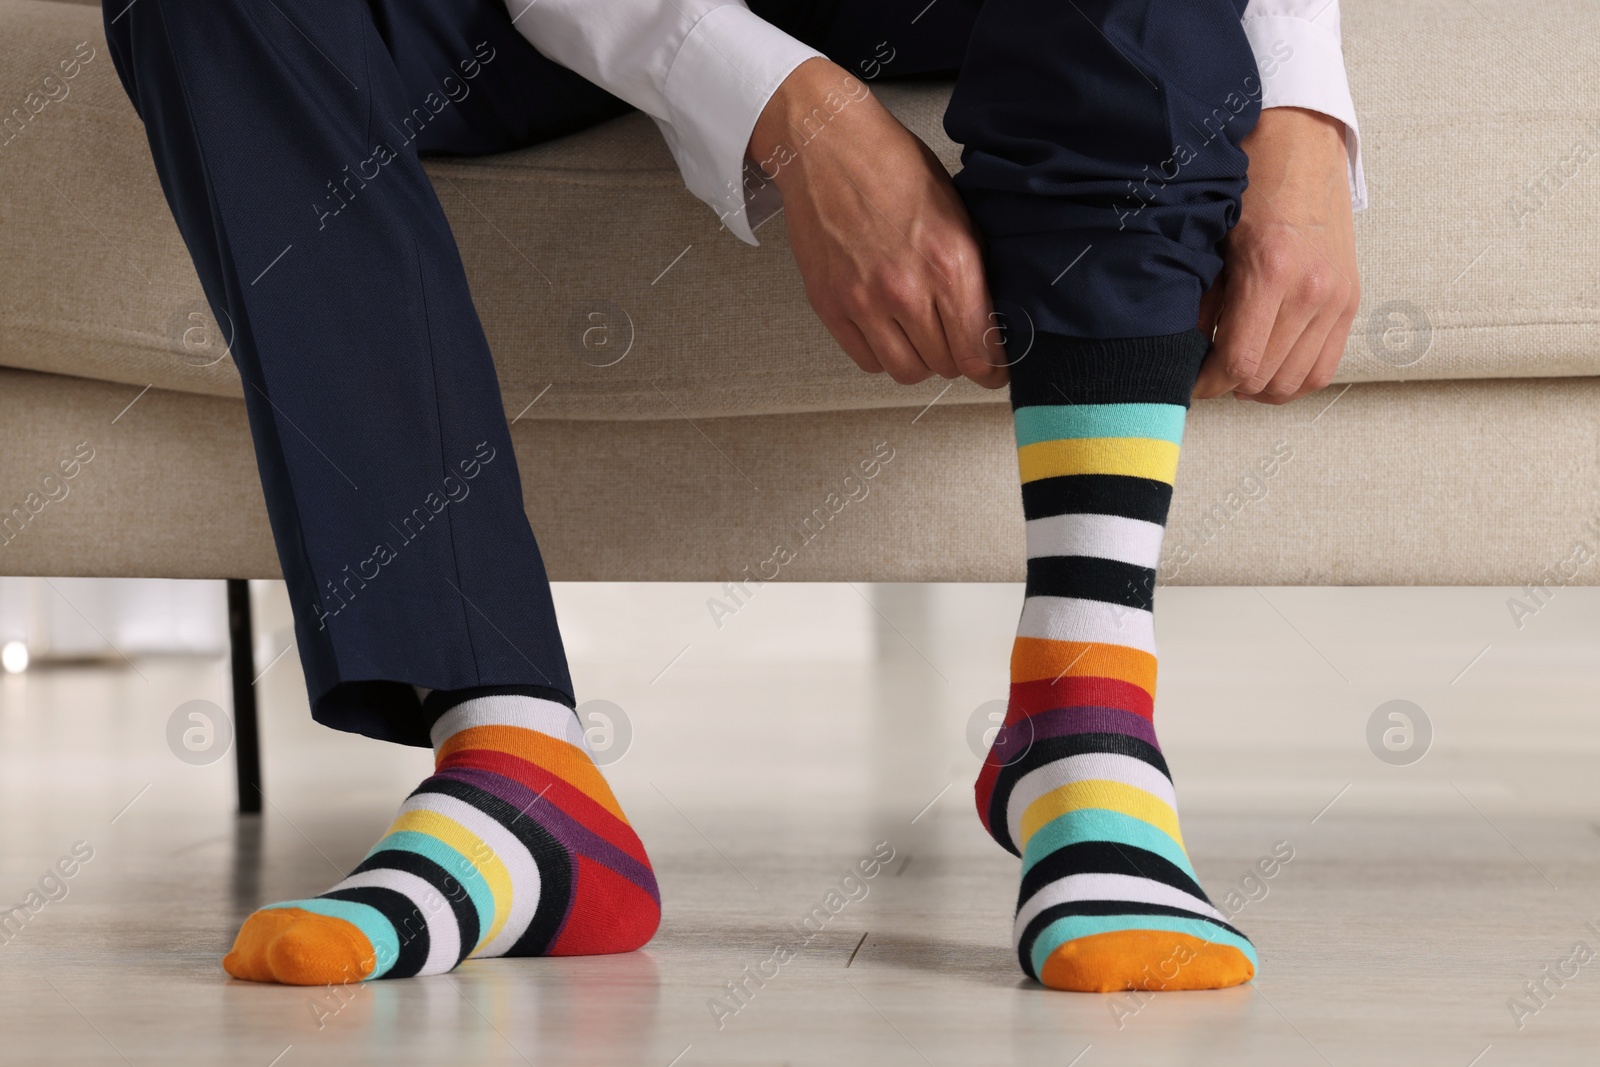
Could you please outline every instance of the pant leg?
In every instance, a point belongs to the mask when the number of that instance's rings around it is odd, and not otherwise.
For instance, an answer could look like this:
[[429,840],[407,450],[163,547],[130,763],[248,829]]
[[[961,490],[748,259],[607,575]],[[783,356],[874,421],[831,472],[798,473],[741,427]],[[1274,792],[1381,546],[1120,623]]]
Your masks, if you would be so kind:
[[1248,162],[1239,144],[1258,119],[1262,85],[1240,21],[1244,0],[985,0],[977,18],[944,124],[951,138],[963,144],[963,169],[954,180],[988,245],[988,272],[997,307],[1009,317],[1020,312],[1040,332],[1095,339],[1151,337],[1195,329],[1200,297],[1222,267],[1217,246],[1237,218]]
[[825,54],[834,62],[865,81],[936,76],[954,77],[960,68],[982,0],[878,0],[868,3],[849,3],[842,0],[748,0],[751,11]]
[[542,563],[528,522],[496,377],[449,226],[418,159],[418,151],[480,152],[506,148],[577,129],[622,110],[617,101],[539,56],[516,31],[498,0],[442,0],[426,5],[384,0],[144,0],[106,5],[106,29],[115,65],[145,127],[160,181],[241,375],[269,517],[295,613],[297,639],[315,718],[331,726],[405,743],[428,744],[411,685],[443,689],[497,685],[529,687],[570,703],[573,693]]

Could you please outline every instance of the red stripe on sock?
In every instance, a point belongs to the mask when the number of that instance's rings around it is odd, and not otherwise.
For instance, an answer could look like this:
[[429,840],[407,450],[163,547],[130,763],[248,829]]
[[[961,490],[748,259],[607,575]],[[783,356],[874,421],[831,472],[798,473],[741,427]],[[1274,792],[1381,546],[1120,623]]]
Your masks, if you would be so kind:
[[[1065,676],[1054,680],[1041,680],[1012,683],[1005,722],[1008,726],[1027,717],[1066,707],[1109,707],[1139,715],[1146,719],[1153,718],[1153,698],[1144,688],[1119,679],[1087,676]],[[1002,766],[985,759],[974,787],[976,804],[983,825],[988,829],[990,802]]]
[[974,787],[975,801],[980,820],[986,831],[990,831],[989,822],[989,814],[993,793],[1000,767],[985,760]]
[[659,905],[634,883],[601,864],[580,855],[575,858],[573,900],[561,932],[547,954],[553,956],[603,954],[633,951],[647,943],[656,931],[660,917]]
[[1119,679],[1087,676],[1071,676],[1058,679],[1012,683],[1006,720],[1007,724],[1043,712],[1067,707],[1098,706],[1115,708],[1137,714],[1147,719],[1153,719],[1153,696],[1141,687]]

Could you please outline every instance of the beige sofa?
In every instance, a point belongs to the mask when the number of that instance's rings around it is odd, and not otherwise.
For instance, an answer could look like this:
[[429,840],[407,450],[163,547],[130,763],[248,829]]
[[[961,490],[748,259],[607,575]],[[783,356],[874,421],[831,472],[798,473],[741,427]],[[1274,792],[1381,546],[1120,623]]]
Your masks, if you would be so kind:
[[[1511,12],[1457,0],[1346,0],[1345,43],[1363,130],[1372,208],[1357,219],[1365,297],[1337,386],[1282,410],[1221,400],[1197,405],[1186,444],[1162,581],[1208,584],[1495,584],[1597,579],[1600,569],[1566,564],[1600,505],[1600,84],[1592,67],[1600,10],[1591,0],[1531,0]],[[856,371],[809,314],[778,218],[762,227],[759,250],[741,245],[685,190],[653,126],[636,115],[557,143],[498,157],[428,165],[457,235],[499,367],[534,526],[555,579],[726,580],[769,559],[780,542],[798,550],[783,579],[1016,580],[1022,575],[1022,530],[1005,396],[937,381],[906,389]],[[41,0],[0,0],[0,88],[10,120],[0,160],[0,512],[13,517],[0,553],[0,573],[241,578],[277,575],[236,376],[154,177],[141,129],[116,80],[95,7]],[[945,88],[882,86],[881,97],[954,168],[959,154],[939,128]],[[894,453],[865,498],[838,506],[843,475],[882,442]],[[69,83],[44,83],[83,41],[92,53]],[[93,451],[69,479],[48,477],[82,445]]]

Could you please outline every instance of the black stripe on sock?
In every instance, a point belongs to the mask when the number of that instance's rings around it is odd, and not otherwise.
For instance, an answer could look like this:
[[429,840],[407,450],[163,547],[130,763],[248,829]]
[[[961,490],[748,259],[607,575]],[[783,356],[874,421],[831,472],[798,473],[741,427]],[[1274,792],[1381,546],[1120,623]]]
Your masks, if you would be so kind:
[[1210,341],[1197,329],[1176,334],[1151,337],[1094,340],[1038,332],[1027,354],[1010,367],[1012,406],[1121,403],[1149,403],[1178,405],[1187,408],[1202,360],[1210,348]]
[[1031,961],[1032,950],[1039,935],[1052,923],[1062,918],[1076,915],[1091,916],[1136,915],[1165,916],[1195,920],[1218,927],[1247,940],[1243,934],[1229,924],[1179,908],[1157,904],[1123,901],[1069,901],[1046,908],[1028,924],[1018,942],[1019,964],[1028,976],[1038,980]]
[[1000,769],[996,779],[990,803],[989,820],[990,831],[1002,846],[1015,853],[1021,852],[1010,840],[1007,813],[1010,792],[1021,778],[1031,771],[1063,758],[1090,753],[1109,753],[1130,756],[1141,760],[1154,767],[1170,780],[1170,772],[1159,750],[1142,739],[1119,733],[1085,733],[1035,740],[1024,753]]
[[335,890],[324,894],[323,897],[368,905],[379,911],[391,923],[399,942],[399,955],[383,978],[403,978],[415,976],[426,963],[430,952],[430,939],[425,918],[408,897],[397,891],[383,887],[365,886]]
[[431,777],[412,794],[435,793],[453,797],[485,813],[501,824],[527,848],[540,872],[540,897],[535,913],[528,927],[506,955],[511,956],[535,956],[545,954],[561,928],[571,905],[576,879],[576,863],[570,853],[530,814],[522,812],[510,803],[473,785],[445,777]]
[[1126,843],[1106,841],[1083,841],[1062,847],[1041,858],[1025,872],[1019,887],[1018,908],[1022,907],[1033,895],[1051,883],[1074,874],[1113,874],[1144,878],[1182,891],[1206,903],[1210,903],[1202,888],[1182,869],[1158,854]]
[[390,869],[412,874],[428,883],[451,906],[460,935],[460,945],[457,964],[463,961],[476,946],[481,933],[480,918],[475,905],[463,884],[440,864],[418,853],[403,849],[384,849],[369,856],[352,873],[358,873],[375,869]]
[[1046,556],[1028,559],[1025,596],[1045,596],[1078,598],[1149,611],[1153,610],[1153,595],[1156,577],[1155,569],[1121,561],[1089,556]]
[[1040,479],[1021,485],[1025,518],[1032,520],[1066,514],[1094,514],[1115,516],[1165,525],[1174,487],[1161,481],[1124,475],[1080,474]]

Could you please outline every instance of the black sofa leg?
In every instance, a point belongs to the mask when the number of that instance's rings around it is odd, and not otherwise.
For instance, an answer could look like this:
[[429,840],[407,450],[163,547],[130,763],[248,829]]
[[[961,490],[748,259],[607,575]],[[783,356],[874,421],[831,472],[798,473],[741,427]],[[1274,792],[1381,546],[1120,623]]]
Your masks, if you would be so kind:
[[261,785],[258,721],[254,680],[253,632],[248,580],[228,579],[227,584],[231,660],[232,712],[237,774],[238,810],[241,815],[261,813],[263,800]]

